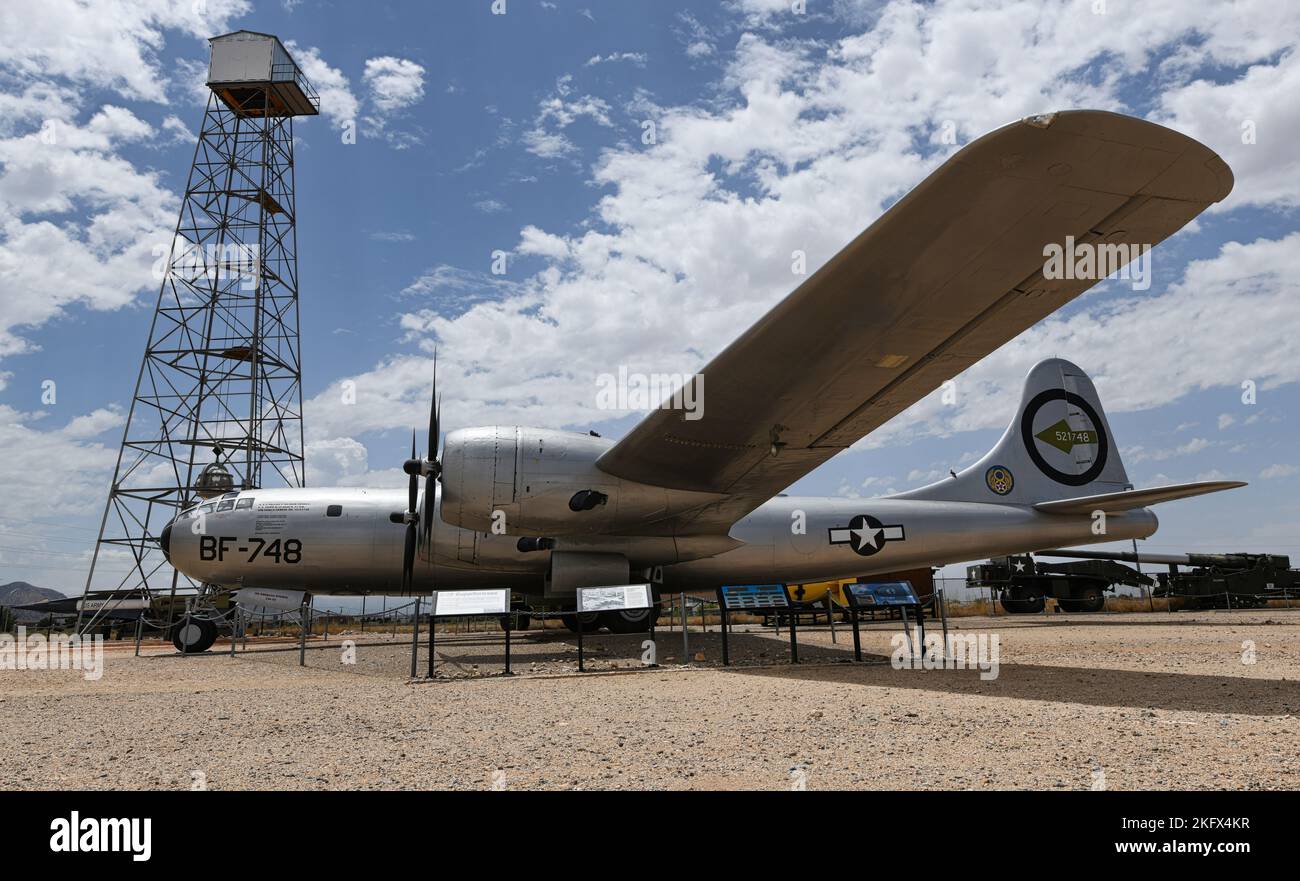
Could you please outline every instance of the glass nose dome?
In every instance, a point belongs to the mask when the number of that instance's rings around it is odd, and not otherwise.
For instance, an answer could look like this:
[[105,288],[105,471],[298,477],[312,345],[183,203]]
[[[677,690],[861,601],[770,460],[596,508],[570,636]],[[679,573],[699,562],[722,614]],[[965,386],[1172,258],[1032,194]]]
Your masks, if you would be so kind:
[[195,491],[198,496],[205,499],[214,497],[233,490],[234,486],[233,476],[225,466],[217,461],[206,466],[199,475],[195,484]]

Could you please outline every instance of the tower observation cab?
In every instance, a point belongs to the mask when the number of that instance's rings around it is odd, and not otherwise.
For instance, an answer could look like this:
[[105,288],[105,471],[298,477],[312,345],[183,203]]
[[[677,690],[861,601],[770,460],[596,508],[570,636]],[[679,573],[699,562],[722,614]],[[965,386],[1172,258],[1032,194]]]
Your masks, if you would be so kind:
[[241,116],[265,116],[280,117],[319,114],[320,98],[278,38],[269,34],[240,30],[210,39],[211,55],[207,85],[231,110]]

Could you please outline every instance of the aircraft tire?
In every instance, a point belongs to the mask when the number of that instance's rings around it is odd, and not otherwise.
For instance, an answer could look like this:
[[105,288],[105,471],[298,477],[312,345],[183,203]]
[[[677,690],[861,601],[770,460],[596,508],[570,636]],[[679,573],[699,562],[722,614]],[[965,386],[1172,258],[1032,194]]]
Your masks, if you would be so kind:
[[515,631],[524,631],[530,629],[532,621],[529,608],[521,605],[512,608],[510,614],[502,615],[498,620],[501,630],[511,629]]
[[561,621],[569,631],[575,634],[579,632],[579,626],[581,620],[582,632],[588,634],[597,632],[602,624],[598,613],[567,614],[561,616]]
[[531,625],[531,616],[520,612],[516,620],[514,613],[500,616],[498,620],[500,628],[503,630],[510,629],[516,632],[530,629]]
[[171,632],[171,639],[175,648],[183,654],[201,653],[210,649],[217,637],[219,631],[214,621],[205,618],[187,617],[173,625]]
[[658,612],[657,608],[652,612],[648,610],[636,610],[629,612],[616,611],[601,613],[602,623],[613,633],[619,634],[642,633],[650,631],[649,623],[652,613],[656,622],[658,618]]

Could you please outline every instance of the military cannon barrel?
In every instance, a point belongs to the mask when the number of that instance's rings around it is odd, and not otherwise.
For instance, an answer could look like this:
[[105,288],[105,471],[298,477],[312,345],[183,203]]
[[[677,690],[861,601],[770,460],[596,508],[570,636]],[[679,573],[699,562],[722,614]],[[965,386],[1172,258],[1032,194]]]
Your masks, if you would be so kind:
[[1262,567],[1268,567],[1280,569],[1290,569],[1289,557],[1281,555],[1241,553],[1209,554],[1193,553],[1186,555],[1188,565],[1203,567],[1216,567],[1222,569],[1250,569]]
[[1187,554],[1165,554],[1145,553],[1135,554],[1131,552],[1078,550],[1072,549],[1047,549],[1035,552],[1036,557],[1050,556],[1077,559],[1086,559],[1124,561],[1145,564],[1194,565]]

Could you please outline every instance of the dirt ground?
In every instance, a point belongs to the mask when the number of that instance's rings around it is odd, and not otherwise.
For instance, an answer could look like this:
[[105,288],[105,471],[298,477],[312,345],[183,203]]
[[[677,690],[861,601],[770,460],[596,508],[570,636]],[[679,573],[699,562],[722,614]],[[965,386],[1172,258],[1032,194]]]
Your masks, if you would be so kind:
[[410,634],[348,633],[310,642],[305,668],[292,641],[254,640],[232,659],[226,642],[203,656],[182,657],[153,644],[137,659],[129,642],[108,644],[103,678],[90,682],[78,671],[0,671],[0,761],[7,770],[5,788],[210,789],[605,789],[987,789],[1297,789],[1300,781],[1300,609],[1147,614],[1053,615],[955,619],[953,633],[997,635],[1000,652],[997,679],[984,680],[979,670],[895,669],[889,659],[897,622],[863,625],[864,664],[853,663],[851,633],[839,626],[834,644],[826,627],[799,630],[801,665],[789,665],[787,634],[750,626],[732,637],[733,667],[721,668],[719,634],[692,631],[684,654],[681,630],[659,629],[657,669],[642,666],[642,636],[593,635],[585,640],[589,673],[577,674],[576,637],[559,631],[516,636],[512,677],[501,676],[503,639],[499,631],[437,635],[438,678],[409,683]]

